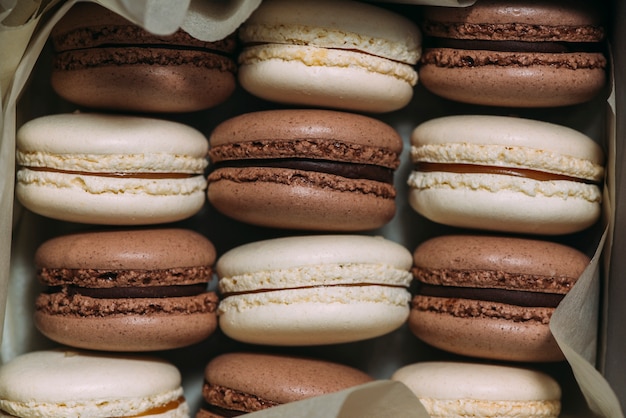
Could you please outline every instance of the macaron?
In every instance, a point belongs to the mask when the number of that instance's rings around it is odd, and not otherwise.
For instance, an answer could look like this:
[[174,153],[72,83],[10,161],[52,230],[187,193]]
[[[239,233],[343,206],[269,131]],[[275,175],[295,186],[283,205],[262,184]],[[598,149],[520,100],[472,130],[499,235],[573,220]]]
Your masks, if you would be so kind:
[[504,116],[482,115],[458,115],[432,119],[417,126],[411,136],[411,157],[415,167],[409,178],[409,203],[419,213],[429,220],[449,226],[518,233],[556,235],[578,232],[592,226],[601,216],[602,184],[604,176],[604,155],[601,147],[589,137],[569,127],[536,120]]
[[526,0],[481,0],[469,7],[425,7],[422,29],[425,35],[424,52],[419,69],[420,82],[427,90],[446,99],[479,105],[521,107],[551,107],[572,105],[586,102],[596,97],[606,84],[607,59],[603,53],[605,49],[602,6],[582,0],[550,0],[546,1]]
[[38,247],[35,256],[38,279],[49,288],[39,295],[35,303],[35,326],[47,337],[62,344],[85,349],[134,352],[172,349],[191,345],[204,340],[216,330],[217,294],[206,289],[213,276],[213,266],[216,256],[214,245],[198,232],[182,229],[131,229],[125,230],[106,230],[68,234],[52,238]]
[[219,279],[218,288],[222,297],[218,310],[220,329],[228,336],[241,342],[282,346],[320,345],[357,341],[377,337],[393,331],[404,324],[409,314],[410,293],[407,288],[411,282],[411,253],[404,247],[390,240],[380,237],[353,235],[312,235],[280,238],[252,242],[229,250],[218,259],[216,269]]
[[138,417],[185,418],[189,416],[189,408],[183,393],[180,371],[171,363],[153,357],[120,355],[64,349],[36,351],[20,355],[0,367],[0,411],[12,417],[27,418],[39,417],[54,418],[83,417],[103,418],[116,417]]
[[27,209],[44,216],[65,221],[93,224],[120,225],[139,225],[172,222],[188,218],[200,211],[206,200],[206,181],[204,170],[208,164],[208,141],[202,133],[187,125],[171,121],[144,117],[93,113],[70,113],[44,116],[27,122],[17,131],[17,162],[20,167],[17,173],[16,197]]
[[73,6],[53,28],[51,38],[55,53],[51,76],[51,85],[57,94],[68,101],[88,108],[138,112],[190,112],[212,108],[225,101],[234,92],[236,84],[236,65],[235,60],[236,37],[232,35],[215,42],[205,42],[193,37],[181,29],[170,35],[158,36],[147,31],[106,8],[90,2],[83,2]]
[[195,418],[216,418],[236,416],[269,408],[283,404],[336,392],[370,382],[374,379],[360,370],[338,363],[312,358],[267,353],[233,352],[215,357],[206,365],[202,392],[205,403]]
[[546,373],[536,370],[508,365],[455,362],[435,362],[431,361],[406,365],[399,369],[392,375],[391,379],[405,384],[418,398],[432,418],[464,417],[487,418],[493,417],[510,418],[517,417],[558,418],[561,410],[561,389],[559,383]]
[[211,168],[208,178],[208,201],[220,212],[239,221],[264,227],[335,231],[358,231],[375,229],[386,224],[394,217],[396,208],[395,200],[394,173],[399,164],[403,145],[401,136],[390,126],[374,118],[346,112],[316,109],[282,109],[246,113],[227,120],[216,127],[209,137]]
[[564,357],[549,328],[550,319],[557,306],[573,286],[590,262],[589,257],[574,248],[554,242],[526,238],[488,235],[446,235],[429,239],[417,247],[414,253],[413,273],[417,283],[417,289],[412,301],[412,307],[409,319],[409,328],[418,338],[437,348],[460,355],[504,361],[545,362],[562,361]]
[[239,34],[243,49],[239,56],[238,79],[242,87],[250,93],[265,100],[281,103],[379,113],[401,109],[411,101],[418,74],[414,67],[421,55],[421,32],[413,21],[389,10],[369,4],[346,0],[317,0],[313,1],[265,0],[240,27]]

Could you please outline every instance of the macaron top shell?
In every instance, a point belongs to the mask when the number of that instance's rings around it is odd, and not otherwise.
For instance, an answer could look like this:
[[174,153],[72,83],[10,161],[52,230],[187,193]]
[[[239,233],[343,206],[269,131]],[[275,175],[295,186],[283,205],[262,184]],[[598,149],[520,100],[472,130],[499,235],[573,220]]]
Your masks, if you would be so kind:
[[604,173],[604,154],[600,146],[589,137],[569,127],[536,120],[504,116],[482,115],[456,115],[432,119],[421,124],[414,129],[411,138],[412,147],[411,152],[413,162],[455,163],[536,169],[596,181],[602,180]]
[[372,381],[372,377],[357,369],[345,365],[312,358],[297,357],[257,353],[228,353],[217,357],[210,361],[205,369],[205,380],[211,385],[218,385],[253,395],[260,398],[282,404],[338,391]]
[[25,123],[17,132],[18,163],[26,166],[91,171],[110,171],[114,162],[118,171],[162,172],[169,173],[174,172],[201,173],[207,165],[208,141],[201,132],[187,125],[167,120],[133,116],[95,113],[75,113],[43,116]]
[[384,264],[400,270],[407,270],[411,267],[412,261],[410,252],[398,243],[380,237],[353,235],[319,235],[315,236],[289,237],[254,242],[234,248],[221,256],[215,266],[219,277],[241,275],[258,272],[282,269],[291,269],[306,266],[342,264]]
[[[237,158],[231,149],[228,153],[220,151],[233,144],[246,144],[257,145],[258,149],[246,147],[246,153],[239,158],[310,158],[371,163],[396,168],[399,163],[399,158],[403,145],[400,135],[390,126],[376,119],[354,113],[316,109],[285,109],[249,113],[237,116],[218,125],[209,138],[211,146],[210,155],[213,162]],[[306,148],[297,144],[311,142],[317,144]],[[324,146],[322,142],[328,142],[329,146]],[[340,148],[339,143],[347,145]],[[291,146],[284,145],[292,142]]]
[[53,238],[43,243],[36,251],[35,262],[38,267],[76,269],[127,269],[152,270],[179,267],[212,266],[216,257],[216,252],[212,243],[202,235],[192,230],[164,228],[162,229],[130,230],[110,230],[78,233],[65,235]]
[[266,0],[262,4],[241,27],[240,38],[244,43],[259,42],[269,43],[310,45],[319,47],[355,50],[409,64],[415,64],[420,57],[421,49],[421,34],[416,24],[402,16],[387,10],[372,5],[346,0],[338,1],[330,0],[312,1]]
[[38,416],[59,417],[68,416],[68,408],[81,416],[134,416],[176,400],[182,397],[181,376],[177,368],[173,365],[157,358],[107,355],[101,353],[59,349],[55,350],[30,352],[17,357],[0,368],[0,409],[6,410],[11,405],[28,414],[19,416],[29,416],[37,411],[26,412],[32,408],[44,414]]
[[417,247],[414,253],[414,266],[429,269],[469,270],[478,271],[484,270],[495,271],[511,274],[538,275],[549,277],[578,278],[591,261],[585,254],[571,247],[554,242],[516,237],[480,235],[444,235],[427,240]]
[[559,384],[548,375],[541,372],[529,369],[499,365],[479,364],[455,362],[421,362],[402,367],[393,374],[391,379],[403,382],[420,398],[448,399],[464,399],[498,401],[529,401],[560,400],[561,392]]
[[[529,1],[513,0],[502,1],[498,0],[482,0],[467,8],[441,7],[425,7],[424,12],[425,21],[424,28],[425,33],[431,35],[464,39],[514,39],[552,41],[550,40],[589,42],[598,41],[604,37],[604,32],[600,26],[602,22],[602,16],[599,5],[584,1],[572,1],[554,0],[549,1],[533,0]],[[445,23],[461,23],[490,25],[491,30],[482,31],[476,26],[473,30],[446,32]],[[519,25],[509,30],[497,25]],[[530,25],[530,30],[521,31],[521,25]],[[550,27],[560,28],[557,30],[550,30]]]

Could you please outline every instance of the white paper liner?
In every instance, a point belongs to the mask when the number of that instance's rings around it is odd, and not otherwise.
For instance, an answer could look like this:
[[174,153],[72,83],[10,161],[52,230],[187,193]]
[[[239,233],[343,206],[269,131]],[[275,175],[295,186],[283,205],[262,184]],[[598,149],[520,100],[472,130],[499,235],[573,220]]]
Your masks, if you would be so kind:
[[[31,328],[22,326],[30,322],[25,317],[31,314],[33,299],[39,289],[33,278],[32,254],[41,240],[44,220],[16,206],[15,218],[11,216],[14,208],[15,134],[17,123],[16,105],[46,41],[51,28],[75,1],[70,0],[60,5],[55,2],[18,2],[19,6],[9,10],[15,3],[8,1],[1,2],[0,46],[0,92],[2,96],[0,123],[1,138],[0,149],[0,249],[0,326],[5,325],[0,353],[0,362],[5,362],[32,347],[36,334]],[[623,416],[618,400],[606,381],[594,366],[597,354],[601,363],[603,351],[596,353],[597,329],[596,325],[599,311],[600,281],[608,282],[608,268],[601,270],[601,265],[608,266],[605,255],[609,253],[612,231],[606,227],[590,266],[557,309],[551,322],[551,329],[566,356],[589,407],[601,417],[614,418]],[[181,25],[196,37],[207,40],[220,39],[235,30],[260,2],[230,2],[227,7],[212,8],[209,1],[174,2],[162,1],[100,0],[96,1],[157,33],[170,33]],[[378,416],[400,416],[392,412],[402,410],[405,416],[427,417],[417,401],[399,383],[384,380],[338,394],[282,406],[271,411],[272,417],[293,416],[327,417]],[[604,205],[605,219],[609,226],[614,215],[611,205],[611,198],[614,194],[614,164],[615,136],[614,128],[615,118],[614,101],[609,100],[608,121],[609,178]],[[398,223],[385,227],[382,231],[397,241],[408,245],[414,243]],[[39,26],[42,13],[56,5],[54,16],[46,16],[45,24]],[[464,6],[464,1],[435,1],[439,5]],[[201,383],[196,374],[192,396],[197,396]],[[408,136],[409,128],[405,126],[397,128],[404,138]],[[432,4],[432,1],[405,1],[416,4]],[[260,411],[255,416],[269,416]],[[304,410],[311,411],[310,415],[302,415]],[[585,416],[585,412],[568,416]],[[13,244],[13,254],[9,251]],[[325,411],[321,415],[314,412]]]

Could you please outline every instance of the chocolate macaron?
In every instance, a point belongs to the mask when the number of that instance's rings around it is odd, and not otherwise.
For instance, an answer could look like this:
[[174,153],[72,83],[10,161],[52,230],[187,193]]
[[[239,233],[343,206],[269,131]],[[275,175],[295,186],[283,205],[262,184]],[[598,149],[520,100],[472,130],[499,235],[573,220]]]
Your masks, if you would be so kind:
[[574,285],[591,260],[586,255],[574,248],[553,242],[515,237],[472,235],[448,235],[430,239],[418,246],[414,253],[414,276],[418,284],[409,319],[409,327],[415,335],[428,344],[453,353],[481,358],[510,361],[543,362],[564,360],[563,355],[549,329],[550,317],[562,299]]
[[392,127],[378,120],[361,115],[337,111],[310,109],[290,109],[253,112],[234,117],[221,124],[211,133],[209,154],[212,166],[208,179],[208,199],[217,210],[239,221],[267,227],[316,230],[352,231],[373,229],[384,225],[392,219],[395,213],[394,170],[399,166],[403,140]]
[[606,83],[607,61],[603,53],[605,31],[603,27],[602,7],[598,4],[582,0],[551,0],[545,1],[529,0],[479,0],[472,6],[464,8],[454,7],[427,7],[424,11],[423,31],[426,36],[424,53],[419,71],[420,82],[428,90],[447,99],[481,105],[521,107],[548,107],[572,105],[589,101],[597,95]]
[[233,57],[236,45],[234,34],[216,42],[205,42],[193,37],[181,29],[171,35],[159,36],[149,32],[104,7],[88,2],[75,4],[52,30],[51,37],[56,54],[51,77],[52,88],[63,98],[73,103],[90,108],[145,112],[189,112],[211,108],[225,101],[234,92],[236,66]]
[[205,403],[195,418],[217,418],[237,416],[287,403],[340,391],[345,389],[370,382],[374,379],[360,370],[341,364],[312,358],[273,354],[239,352],[223,354],[212,359],[205,368],[205,379],[202,392]]
[[147,351],[171,349],[190,345],[208,338],[216,328],[217,295],[206,289],[213,276],[212,266],[216,256],[213,244],[203,236],[193,231],[181,229],[147,229],[142,230],[118,230],[82,232],[60,236],[44,242],[36,251],[35,260],[40,281],[50,287],[36,299],[35,325],[44,335],[57,342],[79,348],[113,351]]

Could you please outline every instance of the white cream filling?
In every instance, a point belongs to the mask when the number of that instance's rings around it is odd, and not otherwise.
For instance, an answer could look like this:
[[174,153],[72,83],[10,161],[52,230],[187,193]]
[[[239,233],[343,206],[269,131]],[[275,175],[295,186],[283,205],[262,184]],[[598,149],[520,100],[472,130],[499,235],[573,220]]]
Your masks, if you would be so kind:
[[590,202],[600,203],[602,199],[602,193],[598,186],[573,181],[561,180],[541,181],[515,176],[491,174],[466,174],[442,172],[426,172],[412,171],[407,182],[410,187],[418,190],[431,189],[465,189],[486,191],[496,193],[502,191],[510,191],[522,193],[532,197],[537,196],[584,199]]
[[407,270],[402,270],[388,265],[356,263],[352,264],[331,264],[308,266],[287,269],[269,270],[243,274],[220,278],[219,283],[219,288],[222,293],[248,291],[262,289],[283,289],[304,286],[315,286],[364,283],[373,284],[381,284],[408,287],[412,279],[411,273]]

